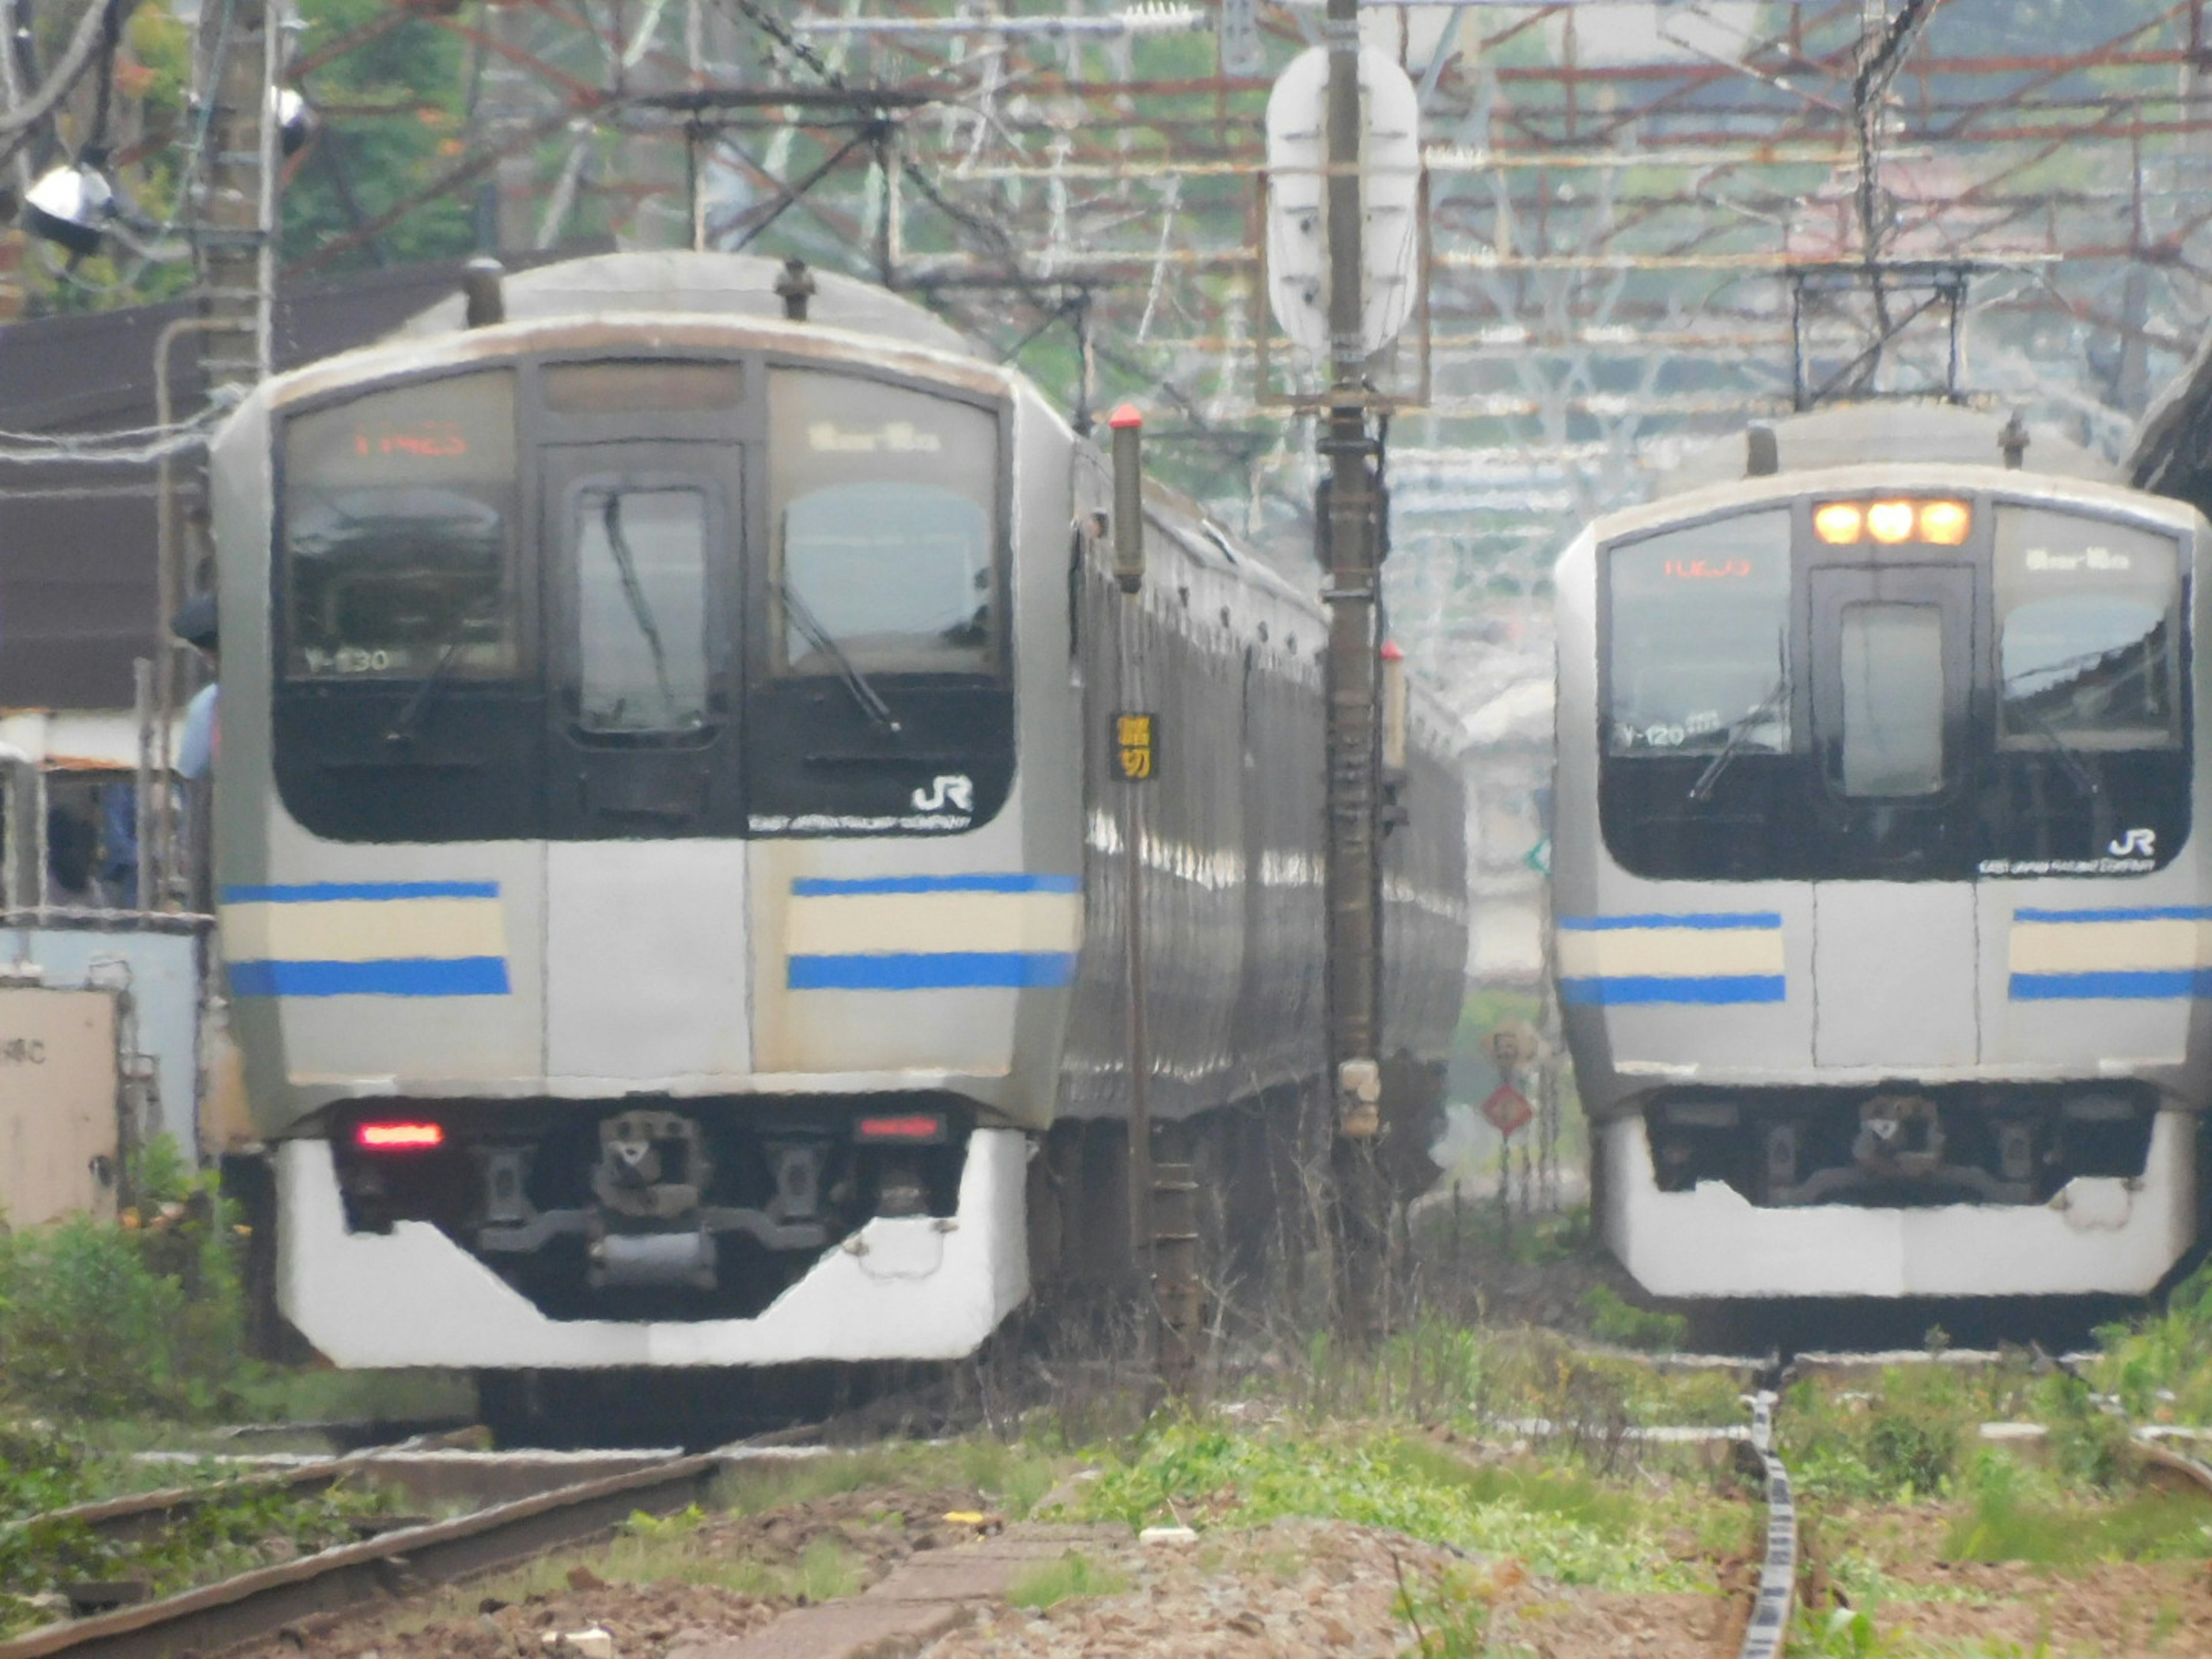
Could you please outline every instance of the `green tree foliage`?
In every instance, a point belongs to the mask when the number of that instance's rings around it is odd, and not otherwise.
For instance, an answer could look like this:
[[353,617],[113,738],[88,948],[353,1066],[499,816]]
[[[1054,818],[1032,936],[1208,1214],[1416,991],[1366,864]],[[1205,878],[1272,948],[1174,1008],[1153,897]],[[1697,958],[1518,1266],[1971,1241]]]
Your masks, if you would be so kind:
[[[280,252],[286,261],[300,260],[405,201],[449,170],[468,149],[465,115],[469,47],[464,39],[427,19],[411,19],[337,57],[307,76],[306,94],[325,115],[325,128],[291,180],[283,199]],[[330,271],[458,256],[473,246],[469,191],[448,191],[409,212],[368,242],[331,260]],[[303,0],[299,59],[308,60],[386,13],[389,0]]]

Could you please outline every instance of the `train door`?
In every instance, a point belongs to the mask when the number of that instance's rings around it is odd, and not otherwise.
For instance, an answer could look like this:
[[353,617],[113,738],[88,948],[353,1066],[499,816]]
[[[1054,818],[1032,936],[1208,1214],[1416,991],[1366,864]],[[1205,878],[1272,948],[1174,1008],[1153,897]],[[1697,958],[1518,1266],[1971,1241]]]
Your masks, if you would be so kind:
[[1974,886],[1950,871],[1949,846],[1958,834],[1973,763],[1966,741],[1974,665],[1974,572],[1966,565],[1816,567],[1809,573],[1814,730],[1831,868],[1852,869],[1861,878],[1814,883],[1814,1063],[1827,1067],[1969,1066],[1978,1057]]
[[733,445],[657,441],[550,446],[542,452],[539,531],[554,574],[546,592],[550,671],[546,915],[547,1073],[556,1076],[655,1080],[748,1070],[746,871],[738,712],[743,452]]

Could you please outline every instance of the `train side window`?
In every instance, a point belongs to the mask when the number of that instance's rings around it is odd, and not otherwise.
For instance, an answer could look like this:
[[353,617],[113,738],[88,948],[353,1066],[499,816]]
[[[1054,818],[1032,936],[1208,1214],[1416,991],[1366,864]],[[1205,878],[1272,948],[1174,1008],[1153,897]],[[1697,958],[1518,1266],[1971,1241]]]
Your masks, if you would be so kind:
[[1943,723],[1945,709],[1944,625],[1942,610],[1935,605],[1863,600],[1842,606],[1838,639],[1843,713],[1840,749],[1840,785],[1847,795],[1886,798],[1929,794],[1942,788],[1944,780]]
[[715,610],[710,602],[706,497],[698,489],[629,487],[586,485],[574,495],[580,675],[576,721],[583,731],[598,734],[697,731],[708,722],[711,672],[706,623]]
[[780,667],[788,674],[824,675],[849,671],[988,673],[999,664],[1003,626],[997,548],[997,423],[988,411],[949,398],[837,375],[779,369],[770,377],[772,511],[775,532],[769,599]]
[[520,656],[513,556],[517,482],[514,375],[497,369],[389,387],[291,418],[284,426],[282,557],[285,579],[287,671],[293,678],[499,678],[515,673]]
[[2172,749],[2182,742],[2179,551],[2171,537],[2130,526],[2034,507],[2001,505],[1997,511],[1995,551],[1996,603],[1999,619],[2000,746],[2033,750],[2059,741],[2075,750]]
[[1787,752],[1791,744],[1790,669],[1790,517],[1787,508],[1747,513],[1614,546],[1607,553],[1610,638],[1607,651],[1607,751],[1614,756],[1689,752]]

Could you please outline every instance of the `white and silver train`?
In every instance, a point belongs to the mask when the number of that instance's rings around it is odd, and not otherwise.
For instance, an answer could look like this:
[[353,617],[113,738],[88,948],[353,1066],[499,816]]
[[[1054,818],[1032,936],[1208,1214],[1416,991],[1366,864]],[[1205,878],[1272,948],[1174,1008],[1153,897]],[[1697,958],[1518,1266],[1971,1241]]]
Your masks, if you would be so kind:
[[[1141,873],[1155,1117],[1186,1126],[1218,1235],[1251,1254],[1297,1224],[1287,1164],[1322,1076],[1321,607],[1163,490],[1146,499],[1147,580],[1126,598],[1110,574],[1111,469],[1023,380],[911,302],[828,273],[778,292],[775,262],[707,254],[622,254],[544,266],[439,307],[383,343],[270,380],[228,422],[212,459],[222,645],[216,844],[222,947],[256,1127],[270,1151],[278,1304],[311,1344],[342,1365],[548,1370],[951,1358],[972,1352],[1038,1283],[1127,1273],[1128,1080],[1122,921],[1133,867]],[[1461,998],[1465,930],[1462,807],[1443,715],[1416,694],[1406,823],[1387,846],[1390,980],[1386,1119],[1425,1121]],[[1116,739],[1150,737],[1154,776],[1120,784]],[[1140,790],[1133,862],[1116,790]],[[1150,732],[1117,731],[1116,712],[1152,714]]]
[[1594,1144],[1595,1202],[1609,1246],[1648,1291],[1685,1298],[1989,1297],[2151,1291],[2190,1249],[2201,1227],[2202,1115],[2212,1073],[2212,847],[2192,831],[2209,807],[2194,744],[2212,705],[2193,644],[2206,622],[2206,521],[2190,506],[2120,486],[2087,453],[1951,406],[1862,404],[1793,417],[1687,470],[1662,500],[1595,521],[1561,558],[1554,947],[1558,991]]

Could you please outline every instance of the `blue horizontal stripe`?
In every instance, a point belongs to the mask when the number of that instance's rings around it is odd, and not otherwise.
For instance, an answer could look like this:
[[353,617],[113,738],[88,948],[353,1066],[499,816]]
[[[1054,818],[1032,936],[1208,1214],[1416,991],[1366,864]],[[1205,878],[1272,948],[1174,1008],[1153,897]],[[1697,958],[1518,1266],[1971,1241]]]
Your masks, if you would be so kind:
[[507,963],[502,957],[455,958],[388,958],[354,962],[267,959],[233,963],[228,967],[229,981],[235,995],[313,997],[349,995],[438,997],[505,995],[511,991]]
[[1785,1000],[1785,976],[1745,975],[1704,976],[1667,976],[1639,975],[1564,977],[1558,982],[1562,1002],[1571,1005],[1674,1004],[1741,1004],[1779,1002]]
[[1706,930],[1775,930],[1782,927],[1782,918],[1778,913],[1698,913],[1680,915],[1644,915],[1558,918],[1557,925],[1562,931],[1599,932],[1665,928]]
[[2063,910],[2020,908],[2014,911],[2014,922],[2074,923],[2124,922],[2156,920],[2212,921],[2212,907],[2172,906],[2147,908]]
[[1080,877],[1074,876],[1012,872],[848,878],[795,878],[791,889],[795,896],[815,896],[945,892],[1044,892],[1073,894],[1080,891]]
[[386,883],[319,883],[283,885],[239,885],[222,888],[222,901],[227,903],[266,902],[284,903],[399,900],[428,898],[497,898],[500,889],[495,882],[427,881]]
[[2014,1000],[2172,1000],[2212,997],[2212,968],[2148,970],[2110,970],[2077,973],[2017,973],[2011,975],[2008,992]]
[[1043,988],[1064,986],[1073,980],[1076,957],[1071,952],[935,952],[836,955],[793,955],[787,959],[787,984],[791,989],[902,990],[979,988]]

